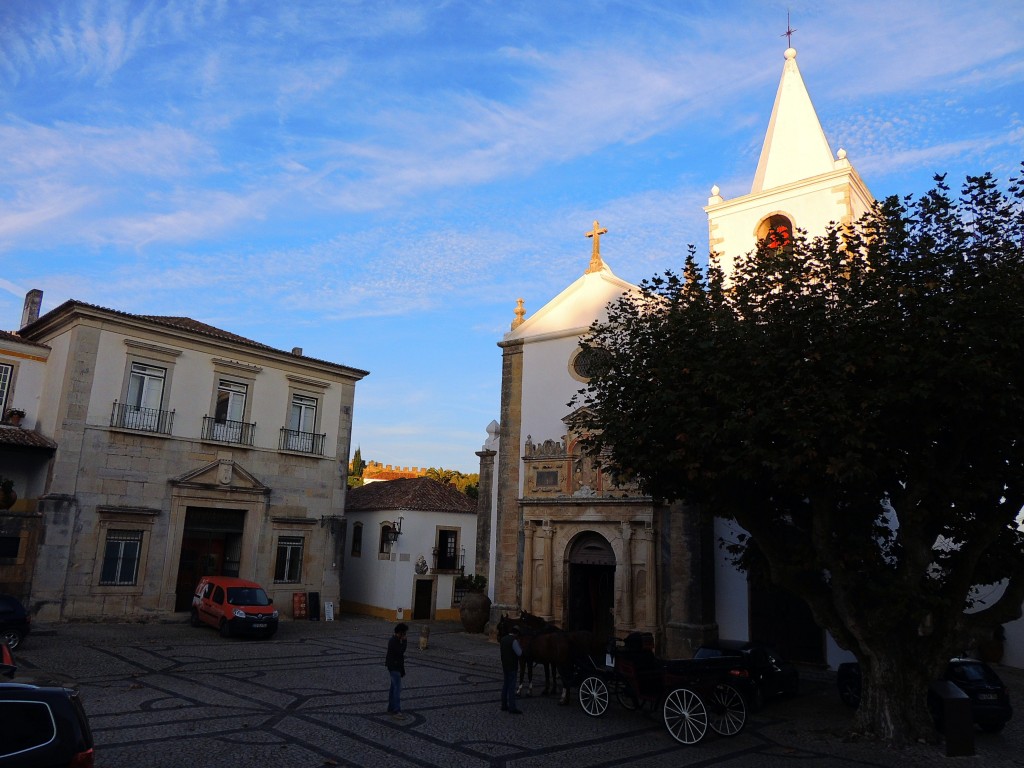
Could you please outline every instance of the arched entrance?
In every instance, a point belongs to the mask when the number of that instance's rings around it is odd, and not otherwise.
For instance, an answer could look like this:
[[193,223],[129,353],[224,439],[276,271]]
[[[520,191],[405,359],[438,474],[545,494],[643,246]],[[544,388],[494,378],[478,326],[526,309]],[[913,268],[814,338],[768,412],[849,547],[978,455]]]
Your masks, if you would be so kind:
[[589,532],[580,536],[570,547],[568,566],[567,629],[572,630],[586,630],[602,636],[612,636],[614,629],[614,576],[616,559],[609,542],[597,533]]

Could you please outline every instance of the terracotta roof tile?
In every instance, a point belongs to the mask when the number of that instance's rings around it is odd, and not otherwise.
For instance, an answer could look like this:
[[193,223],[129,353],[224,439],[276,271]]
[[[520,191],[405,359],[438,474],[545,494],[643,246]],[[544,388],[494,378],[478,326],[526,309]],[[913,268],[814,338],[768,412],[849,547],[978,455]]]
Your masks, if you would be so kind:
[[0,447],[21,447],[54,450],[58,447],[55,442],[35,431],[9,425],[0,424]]
[[0,330],[0,341],[4,341],[15,342],[44,349],[50,349],[47,345],[24,338],[16,332],[11,332]]
[[405,510],[454,512],[476,513],[476,501],[449,485],[442,484],[430,478],[422,477],[411,479],[399,479],[387,481],[374,482],[349,490],[346,495],[346,511]]
[[[223,330],[187,317],[169,316],[137,315],[72,299],[70,299],[22,329],[22,332],[28,330],[61,312],[72,310],[76,307],[84,307],[118,316],[147,322],[221,340],[230,341],[250,347],[280,354],[292,355],[291,351],[281,350]],[[297,358],[323,364],[340,369],[346,369],[354,374],[368,375],[368,372],[338,363],[302,355],[293,355]]]

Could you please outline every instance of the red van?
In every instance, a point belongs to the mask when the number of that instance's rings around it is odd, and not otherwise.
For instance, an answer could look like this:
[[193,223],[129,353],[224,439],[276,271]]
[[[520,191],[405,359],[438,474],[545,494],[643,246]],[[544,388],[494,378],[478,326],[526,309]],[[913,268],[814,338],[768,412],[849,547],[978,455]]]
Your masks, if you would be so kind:
[[191,624],[196,627],[207,624],[218,629],[223,637],[235,635],[255,635],[268,638],[274,635],[278,629],[279,613],[273,606],[273,601],[258,583],[234,577],[216,576],[205,576],[200,581],[194,593],[191,612]]

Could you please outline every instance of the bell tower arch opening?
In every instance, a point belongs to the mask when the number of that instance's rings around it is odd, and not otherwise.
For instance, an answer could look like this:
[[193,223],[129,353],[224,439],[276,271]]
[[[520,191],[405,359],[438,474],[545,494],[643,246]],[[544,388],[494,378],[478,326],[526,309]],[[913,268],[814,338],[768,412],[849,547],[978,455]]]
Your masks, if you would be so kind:
[[614,634],[614,580],[616,560],[612,547],[604,537],[592,531],[581,534],[570,546],[568,557],[567,627],[570,631],[585,630],[606,637]]
[[780,213],[776,213],[764,218],[758,225],[756,231],[756,238],[758,243],[765,241],[770,249],[791,251],[793,246],[793,223],[789,217]]

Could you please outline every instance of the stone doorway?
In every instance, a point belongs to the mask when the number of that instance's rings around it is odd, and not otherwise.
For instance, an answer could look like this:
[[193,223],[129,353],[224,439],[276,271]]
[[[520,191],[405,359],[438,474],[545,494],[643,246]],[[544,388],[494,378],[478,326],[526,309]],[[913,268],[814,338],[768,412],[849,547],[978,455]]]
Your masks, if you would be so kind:
[[190,609],[193,590],[202,576],[211,575],[238,576],[245,517],[245,510],[199,508],[189,507],[186,512],[176,583],[175,611],[186,611]]
[[416,579],[414,590],[414,599],[412,617],[413,620],[429,620],[433,618],[433,605],[434,583],[434,579]]
[[567,627],[570,631],[581,630],[591,631],[600,636],[607,637],[614,633],[614,584],[616,560],[610,544],[596,532],[582,535],[570,548],[568,568],[568,594]]

